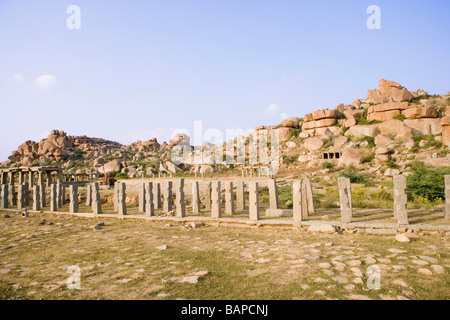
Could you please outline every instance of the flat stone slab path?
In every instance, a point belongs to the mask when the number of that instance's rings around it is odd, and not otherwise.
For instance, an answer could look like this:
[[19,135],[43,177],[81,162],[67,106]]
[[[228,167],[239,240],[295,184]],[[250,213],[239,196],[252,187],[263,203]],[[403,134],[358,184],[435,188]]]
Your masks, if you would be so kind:
[[[0,294],[2,299],[237,299],[353,299],[357,300],[376,299],[449,299],[450,238],[440,233],[426,234],[408,243],[397,242],[394,235],[379,236],[364,233],[350,234],[325,234],[308,232],[304,229],[281,226],[236,225],[214,222],[192,223],[190,218],[183,221],[166,218],[152,221],[128,217],[124,219],[111,219],[101,215],[86,217],[64,214],[30,213],[27,219],[13,212],[1,211],[0,223]],[[69,266],[79,266],[81,289],[68,289],[66,280],[72,275],[67,272]],[[373,270],[380,270],[380,287],[373,287]]]

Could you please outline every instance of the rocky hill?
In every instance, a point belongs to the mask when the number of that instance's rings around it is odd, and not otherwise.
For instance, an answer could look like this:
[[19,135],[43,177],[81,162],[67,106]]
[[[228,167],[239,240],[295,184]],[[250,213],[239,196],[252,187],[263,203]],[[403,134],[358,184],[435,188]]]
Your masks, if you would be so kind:
[[[408,171],[408,164],[414,161],[420,161],[433,166],[449,166],[448,147],[450,140],[450,113],[446,114],[450,101],[450,94],[429,96],[424,90],[410,91],[395,82],[381,79],[377,89],[369,90],[366,98],[357,99],[351,104],[341,104],[332,109],[326,108],[307,114],[302,118],[291,118],[283,120],[280,124],[271,126],[260,126],[255,129],[255,134],[266,132],[270,136],[271,130],[278,129],[281,143],[281,172],[299,169],[317,173],[326,173],[332,168],[345,168],[350,165],[376,174],[393,175]],[[201,171],[206,173],[217,170],[219,166],[204,165],[177,167],[170,161],[171,149],[178,144],[185,144],[188,140],[186,136],[181,134],[175,136],[168,143],[161,144],[154,138],[145,142],[139,141],[127,146],[111,141],[83,136],[69,136],[63,131],[53,130],[48,137],[38,142],[28,141],[19,146],[2,166],[57,165],[65,167],[69,171],[97,170],[101,173],[115,171],[132,177],[161,172]],[[235,166],[223,166],[222,170],[234,170]]]

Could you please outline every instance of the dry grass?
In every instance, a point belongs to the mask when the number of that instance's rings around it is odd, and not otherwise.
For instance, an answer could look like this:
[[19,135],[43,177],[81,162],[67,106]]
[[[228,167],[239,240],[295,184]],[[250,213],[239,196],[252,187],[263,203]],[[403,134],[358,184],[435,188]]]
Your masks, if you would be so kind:
[[[2,299],[326,299],[349,299],[351,294],[360,294],[377,300],[387,295],[395,299],[398,295],[414,299],[450,299],[449,255],[447,251],[450,247],[448,238],[430,235],[408,244],[398,243],[391,237],[360,235],[333,235],[311,234],[299,229],[266,227],[262,228],[250,227],[243,228],[207,226],[193,229],[179,223],[153,222],[112,219],[94,219],[46,214],[33,214],[27,219],[9,212],[10,218],[0,218],[0,295]],[[356,284],[353,290],[344,289],[356,278],[348,266],[341,271],[331,268],[332,275],[325,274],[318,264],[340,258],[343,263],[356,259],[363,262],[359,269],[364,273],[368,266],[364,264],[364,259],[371,254],[377,259],[389,259],[391,263],[378,262],[387,265],[387,269],[383,270],[380,290],[368,290],[365,284],[366,276],[362,277],[363,284]],[[430,265],[418,266],[413,263],[421,254],[436,258],[436,264],[444,268],[445,274],[417,275],[418,267],[431,269]],[[66,268],[75,264],[81,268],[81,290],[67,289],[66,280],[69,276]],[[207,275],[200,277],[198,283],[179,283],[185,277],[192,276],[201,271],[208,271]],[[408,285],[408,289],[392,283],[393,279],[403,279]],[[105,226],[95,232],[91,226],[105,220]],[[332,279],[337,276],[344,276],[349,282],[342,284]],[[390,248],[404,249],[405,253],[395,254],[386,250]],[[166,250],[159,250],[155,248],[165,244],[170,247]],[[404,266],[404,270],[394,270],[395,266]],[[316,294],[317,289],[323,291],[325,295]],[[329,242],[333,242],[334,246],[324,246]],[[40,224],[44,218],[46,223]]]

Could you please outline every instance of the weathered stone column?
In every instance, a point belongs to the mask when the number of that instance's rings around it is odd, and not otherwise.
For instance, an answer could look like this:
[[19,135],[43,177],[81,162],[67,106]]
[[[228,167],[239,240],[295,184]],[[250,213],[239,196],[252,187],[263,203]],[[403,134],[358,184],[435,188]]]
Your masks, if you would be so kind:
[[1,184],[0,195],[0,208],[3,209],[9,208],[8,201],[8,185],[6,184]]
[[117,195],[118,203],[118,214],[121,215],[125,215],[127,214],[126,205],[126,184],[122,182],[119,182],[118,185],[118,197]]
[[44,173],[43,171],[39,171],[38,174],[38,185],[44,185],[45,182],[44,177]]
[[220,218],[222,214],[221,203],[221,185],[220,181],[214,181],[210,184],[212,185],[211,194],[211,216],[214,218]]
[[6,180],[8,179],[6,179],[7,175],[6,172],[2,171],[0,173],[0,184],[7,184]]
[[153,182],[153,197],[154,209],[161,209],[161,191],[160,184],[159,182],[155,182],[154,184]]
[[236,209],[238,212],[246,210],[245,209],[245,185],[243,181],[237,181],[236,184]]
[[206,186],[205,201],[205,210],[206,212],[210,212],[211,210],[211,201],[212,203],[211,194],[212,191],[211,182],[206,182]]
[[194,181],[193,183],[192,181],[192,212],[195,213],[200,213],[200,202],[199,189],[199,185],[198,181]]
[[139,185],[138,206],[138,211],[141,212],[145,212],[145,205],[146,201],[145,196],[145,183],[141,183],[143,184]]
[[50,189],[50,211],[54,212],[57,211],[57,185],[55,184],[51,184]]
[[118,212],[118,201],[119,185],[118,187],[119,182],[116,182],[114,183],[113,196],[114,212]]
[[10,171],[8,173],[9,183],[10,185],[14,185],[15,181],[15,176],[14,172]]
[[302,192],[302,180],[294,180],[292,185],[293,203],[293,212],[294,226],[300,226],[302,225],[303,215],[303,210],[307,210],[302,205],[303,202],[302,199],[304,196]]
[[254,181],[250,182],[249,183],[249,220],[254,221],[256,221],[260,219],[259,208],[259,199],[258,186],[258,182],[252,182]]
[[172,181],[165,181],[164,185],[163,186],[163,210],[164,212],[168,212],[172,211]]
[[9,207],[11,208],[17,205],[16,197],[15,192],[15,188],[14,184],[9,184],[8,187],[8,197]]
[[100,193],[99,183],[98,182],[94,182],[91,184],[92,200],[92,210],[94,214],[101,214],[102,212],[101,202]]
[[176,211],[176,215],[178,218],[182,218],[186,216],[185,209],[185,205],[184,186],[184,178],[182,178],[177,180],[176,187],[176,198],[177,202]]
[[148,216],[154,216],[154,208],[153,189],[153,183],[151,182],[149,182],[145,184],[145,214]]
[[272,210],[277,210],[279,205],[278,196],[278,188],[276,183],[276,179],[272,179],[268,181],[269,195],[269,200],[270,198],[269,204],[269,208]]
[[86,184],[86,206],[91,206],[92,204],[92,196],[93,198],[92,191],[92,185],[90,184]]
[[350,223],[352,220],[352,203],[351,186],[350,179],[343,177],[339,177],[338,180],[339,195],[340,199],[341,221],[343,223]]
[[308,207],[307,190],[307,186],[304,180],[302,180],[301,189],[302,196],[301,199],[302,203],[301,201],[303,219],[309,218],[308,217]]
[[407,225],[409,224],[408,220],[407,205],[406,182],[406,177],[402,175],[399,175],[394,178],[394,217],[396,217],[399,225]]
[[230,181],[225,183],[225,213],[233,215],[235,213],[234,202],[233,182]]
[[18,184],[17,189],[17,203],[18,209],[23,209],[25,206],[25,202],[26,186],[22,183],[23,184]]
[[45,184],[41,184],[43,185],[40,185],[40,197],[41,197],[40,201],[40,205],[42,209],[46,207],[46,189]]
[[306,191],[306,195],[308,207],[308,213],[310,214],[315,213],[315,208],[314,203],[312,186],[311,181],[309,178],[305,178],[303,181],[303,182],[305,185]]
[[79,206],[78,199],[78,186],[76,185],[70,185],[69,188],[70,201],[69,212],[72,213],[77,213],[78,211],[78,204]]
[[23,184],[25,181],[25,173],[23,171],[19,171],[18,173],[19,177],[19,184]]
[[52,182],[52,176],[50,171],[46,171],[47,178],[46,182],[46,186],[49,187],[51,186]]
[[63,201],[62,188],[62,184],[58,182],[56,185],[57,199],[57,207],[58,209],[62,207],[63,205]]
[[41,202],[40,189],[41,189],[39,185],[35,185],[33,188],[33,210],[36,211],[40,211],[41,209]]
[[63,206],[66,202],[66,186],[63,184],[61,184],[61,206]]
[[33,171],[29,171],[28,174],[28,183],[30,188],[34,187],[34,173]]
[[444,215],[444,219],[450,219],[450,175],[446,175],[445,177],[444,175],[445,183],[445,202]]
[[24,184],[24,205],[25,207],[29,206],[30,202],[29,204],[29,185],[26,181]]

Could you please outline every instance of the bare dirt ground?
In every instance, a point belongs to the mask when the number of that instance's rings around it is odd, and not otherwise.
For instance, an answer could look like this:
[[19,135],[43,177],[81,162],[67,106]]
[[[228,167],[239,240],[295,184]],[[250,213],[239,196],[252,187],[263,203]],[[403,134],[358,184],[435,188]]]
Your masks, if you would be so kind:
[[[410,243],[398,243],[393,236],[373,236],[365,234],[313,234],[299,228],[219,226],[215,224],[194,228],[185,223],[92,218],[32,213],[26,219],[12,212],[0,212],[0,298],[5,299],[450,299],[450,241],[443,233],[427,234]],[[68,266],[79,266],[81,274],[81,289],[68,289]],[[374,278],[367,273],[370,266],[376,265],[381,270],[380,289],[368,286]],[[98,231],[92,228],[99,222],[106,223]]]

